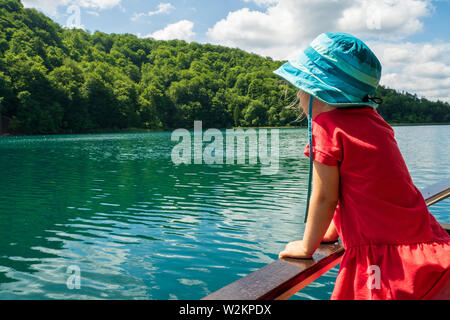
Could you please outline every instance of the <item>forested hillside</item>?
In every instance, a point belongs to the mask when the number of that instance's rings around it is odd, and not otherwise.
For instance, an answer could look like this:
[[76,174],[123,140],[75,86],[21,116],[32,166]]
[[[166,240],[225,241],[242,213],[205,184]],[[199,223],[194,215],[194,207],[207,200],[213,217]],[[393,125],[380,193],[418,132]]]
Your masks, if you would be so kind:
[[[33,9],[24,9],[19,0],[0,0],[0,113],[9,120],[9,132],[27,134],[76,133],[133,128],[168,129],[184,127],[191,128],[194,120],[203,120],[203,127],[222,128],[236,126],[273,126],[296,125],[296,111],[285,108],[295,96],[296,91],[271,72],[282,63],[237,49],[179,41],[158,41],[151,39],[142,39],[130,34],[107,34],[100,32],[91,33],[80,30],[63,28],[41,13]],[[431,102],[409,94],[401,94],[393,90],[380,87],[379,94],[385,101],[378,111],[387,121],[402,122],[450,122],[450,104],[441,102]]]

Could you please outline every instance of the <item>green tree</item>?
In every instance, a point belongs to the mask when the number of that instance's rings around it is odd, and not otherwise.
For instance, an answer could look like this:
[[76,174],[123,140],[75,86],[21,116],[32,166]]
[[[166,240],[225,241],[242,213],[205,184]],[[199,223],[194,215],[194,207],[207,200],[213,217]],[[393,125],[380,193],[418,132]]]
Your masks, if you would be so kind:
[[257,100],[253,100],[249,105],[244,111],[244,124],[248,126],[261,126],[265,124],[266,122],[267,111],[264,105],[264,104]]

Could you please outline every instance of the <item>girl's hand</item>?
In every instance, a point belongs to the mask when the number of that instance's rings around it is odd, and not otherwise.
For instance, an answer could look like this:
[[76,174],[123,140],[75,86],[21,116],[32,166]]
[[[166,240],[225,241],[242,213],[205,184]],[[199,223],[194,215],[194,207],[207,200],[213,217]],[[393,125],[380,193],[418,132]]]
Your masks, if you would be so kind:
[[299,241],[294,241],[287,244],[284,250],[279,253],[279,258],[299,258],[308,259],[312,257],[312,253],[308,252],[304,245],[303,240],[297,240]]

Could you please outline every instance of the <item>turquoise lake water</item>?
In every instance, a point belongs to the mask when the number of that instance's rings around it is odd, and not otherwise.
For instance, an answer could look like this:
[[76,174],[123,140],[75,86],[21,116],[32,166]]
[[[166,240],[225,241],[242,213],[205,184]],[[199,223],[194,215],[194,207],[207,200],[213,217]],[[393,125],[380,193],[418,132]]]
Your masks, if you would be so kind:
[[[299,239],[304,231],[303,221],[309,160],[303,154],[306,137],[306,129],[279,129],[279,171],[275,174],[262,176],[260,164],[190,164],[173,165],[171,152],[176,142],[171,142],[171,132],[15,137],[0,137],[0,169],[2,190],[0,194],[0,299],[198,299],[273,261],[288,241]],[[420,189],[450,176],[449,156],[450,126],[412,126],[394,128],[399,145],[415,183]],[[328,299],[333,289],[337,266],[292,298],[297,299]],[[430,208],[439,221],[450,222],[450,201],[446,200]],[[79,271],[81,286],[70,289],[68,283],[73,267]]]

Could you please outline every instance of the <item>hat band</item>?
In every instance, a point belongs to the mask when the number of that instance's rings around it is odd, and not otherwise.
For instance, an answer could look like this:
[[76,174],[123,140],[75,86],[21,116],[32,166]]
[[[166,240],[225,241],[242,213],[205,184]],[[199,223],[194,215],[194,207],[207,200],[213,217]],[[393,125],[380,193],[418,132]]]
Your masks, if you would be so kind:
[[308,189],[307,194],[305,214],[304,223],[308,222],[307,221],[309,209],[311,195],[312,185],[313,161],[314,154],[313,151],[313,146],[312,123],[312,117],[313,103],[313,99],[314,99],[312,95],[309,95],[309,103],[308,114],[309,112],[308,121],[308,129],[309,151],[309,162],[308,185]]
[[301,79],[300,77],[297,86],[298,88],[307,92],[313,95],[320,100],[321,100],[332,105],[331,101],[335,101],[339,103],[357,103],[361,102],[362,98],[355,96],[343,91],[342,89],[333,86],[325,82],[297,61],[290,61],[289,64],[300,72],[303,73]]
[[320,55],[316,50],[309,46],[305,51],[300,54],[298,58],[303,60],[305,66],[313,69],[318,73],[326,77],[326,81],[331,83],[336,86],[340,84],[347,86],[354,91],[354,96],[358,92],[362,92],[361,96],[376,89],[377,85],[370,85],[360,80],[357,75],[347,73],[341,69],[341,61],[334,62]]
[[351,96],[350,101],[361,101],[364,96],[368,94],[372,94],[376,91],[376,87],[367,84],[341,70],[337,65],[328,59],[324,58],[311,47],[309,47],[300,53],[296,60],[290,62],[296,67],[303,66],[302,71],[308,70],[308,73],[313,75],[323,83],[346,94],[346,95]]

